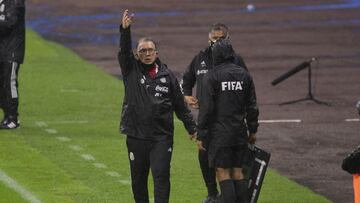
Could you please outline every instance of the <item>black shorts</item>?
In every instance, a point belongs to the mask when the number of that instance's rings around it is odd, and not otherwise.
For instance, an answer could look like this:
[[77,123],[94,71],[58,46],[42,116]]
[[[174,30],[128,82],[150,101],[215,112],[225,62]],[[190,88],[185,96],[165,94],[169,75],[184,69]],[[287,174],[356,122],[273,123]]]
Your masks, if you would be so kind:
[[247,145],[235,145],[237,146],[223,147],[219,148],[214,158],[214,167],[217,168],[242,168],[244,157],[246,155],[247,149],[248,151]]

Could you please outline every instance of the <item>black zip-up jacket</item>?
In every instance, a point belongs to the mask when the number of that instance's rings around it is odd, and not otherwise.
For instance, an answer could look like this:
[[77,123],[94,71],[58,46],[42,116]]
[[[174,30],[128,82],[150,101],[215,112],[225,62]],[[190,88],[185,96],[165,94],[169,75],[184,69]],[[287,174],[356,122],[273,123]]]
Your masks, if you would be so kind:
[[[196,99],[200,99],[201,92],[203,88],[203,86],[202,81],[204,76],[207,72],[213,68],[213,64],[211,47],[210,46],[200,51],[193,59],[187,68],[183,75],[182,82],[182,86],[183,92],[185,96],[191,96],[192,94],[192,90],[196,83]],[[236,55],[234,62],[236,64],[241,67],[245,68],[247,71],[247,68],[241,56],[240,55]]]
[[360,174],[360,144],[353,152],[348,155],[347,156],[343,161],[342,165],[342,169],[352,174]]
[[125,90],[125,95],[123,105],[120,128],[122,133],[139,139],[156,140],[172,140],[174,127],[173,120],[173,112],[175,112],[178,118],[183,122],[185,127],[189,134],[194,134],[196,131],[196,125],[191,114],[186,105],[178,82],[175,76],[158,58],[155,63],[159,66],[157,74],[154,78],[149,77],[145,72],[140,61],[135,58],[132,52],[130,27],[124,30],[120,24],[120,49],[118,57],[121,68]]
[[[205,77],[203,82],[204,88],[201,96],[199,117],[198,124],[198,139],[203,140],[210,135],[212,136],[212,145],[219,147],[230,146],[247,143],[248,137],[248,133],[256,133],[258,126],[258,117],[259,113],[256,101],[256,96],[254,84],[251,76],[244,68],[240,68],[232,62],[235,52],[222,51],[222,47],[217,47],[218,42],[214,44],[213,55],[215,68],[209,71]],[[216,52],[222,52],[219,54]]]
[[22,64],[24,59],[25,43],[25,4],[24,0],[3,0],[0,4],[0,61],[13,61]]

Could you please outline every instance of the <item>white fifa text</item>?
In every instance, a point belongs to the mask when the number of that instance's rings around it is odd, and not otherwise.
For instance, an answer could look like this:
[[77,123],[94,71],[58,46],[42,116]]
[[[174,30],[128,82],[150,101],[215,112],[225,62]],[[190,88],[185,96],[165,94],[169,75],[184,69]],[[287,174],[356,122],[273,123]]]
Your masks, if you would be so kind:
[[240,81],[224,81],[226,82],[221,82],[221,85],[222,91],[232,91],[243,90],[242,83],[244,82]]

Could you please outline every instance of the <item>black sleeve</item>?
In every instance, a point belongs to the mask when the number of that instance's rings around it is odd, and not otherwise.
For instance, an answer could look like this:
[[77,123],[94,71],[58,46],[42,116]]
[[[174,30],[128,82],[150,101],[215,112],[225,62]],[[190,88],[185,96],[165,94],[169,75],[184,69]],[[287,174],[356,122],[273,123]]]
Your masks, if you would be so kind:
[[344,159],[342,165],[342,169],[352,174],[355,174],[360,173],[360,144],[355,150]]
[[243,59],[240,55],[236,54],[235,60],[234,63],[239,66],[243,67],[247,72],[248,70],[248,69]]
[[198,136],[197,136],[199,140],[203,140],[207,136],[209,131],[208,127],[210,123],[213,116],[214,111],[214,107],[215,85],[216,85],[210,73],[209,73],[204,76],[203,81],[203,90],[201,94],[200,106],[198,118]]
[[8,1],[3,1],[0,5],[3,9],[3,12],[0,11],[0,28],[3,29],[11,28],[14,24],[15,25],[18,20],[20,10],[19,7],[16,6],[16,2],[14,0],[10,0]]
[[196,80],[195,65],[197,60],[197,56],[195,57],[194,57],[192,61],[187,68],[183,75],[182,82],[182,86],[183,92],[185,96],[191,96],[192,94],[192,90],[196,82]]
[[120,25],[120,48],[118,54],[118,59],[121,69],[122,75],[125,76],[132,70],[132,63],[134,60],[134,56],[132,52],[132,47],[131,42],[132,44],[131,38],[131,34],[130,27],[129,27],[125,29],[122,28],[122,25]]
[[256,99],[255,85],[254,84],[251,76],[249,74],[248,80],[249,82],[245,98],[246,98],[246,113],[247,113],[246,118],[247,126],[250,134],[251,133],[256,133],[257,131],[258,125],[259,127],[258,120],[259,112]]
[[175,113],[178,118],[182,121],[186,129],[189,134],[194,134],[196,131],[196,124],[190,111],[185,103],[183,94],[182,94],[180,86],[177,79],[171,71],[170,73],[171,82],[172,90],[172,101],[174,108]]

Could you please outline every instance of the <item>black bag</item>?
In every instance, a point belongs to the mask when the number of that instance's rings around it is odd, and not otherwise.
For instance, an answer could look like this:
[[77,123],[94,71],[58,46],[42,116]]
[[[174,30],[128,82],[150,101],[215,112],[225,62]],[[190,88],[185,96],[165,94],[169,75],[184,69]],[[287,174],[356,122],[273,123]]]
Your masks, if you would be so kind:
[[258,147],[253,145],[249,145],[249,152],[247,160],[245,160],[245,165],[244,170],[245,178],[249,179],[249,184],[248,191],[250,203],[256,203],[259,197],[260,191],[265,175],[269,162],[271,155],[270,153],[263,150]]
[[342,169],[352,174],[355,174],[360,173],[360,144],[356,149],[345,158],[342,163]]

